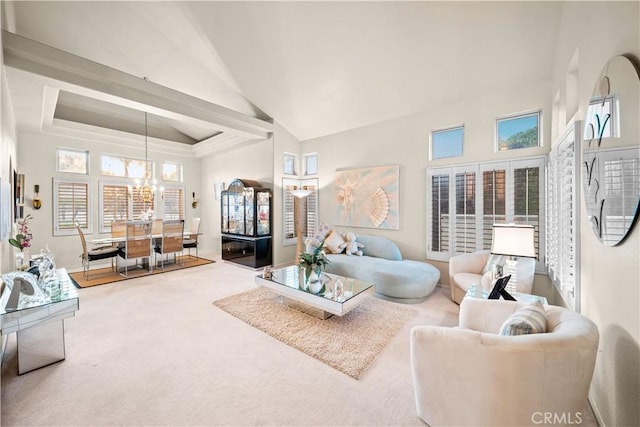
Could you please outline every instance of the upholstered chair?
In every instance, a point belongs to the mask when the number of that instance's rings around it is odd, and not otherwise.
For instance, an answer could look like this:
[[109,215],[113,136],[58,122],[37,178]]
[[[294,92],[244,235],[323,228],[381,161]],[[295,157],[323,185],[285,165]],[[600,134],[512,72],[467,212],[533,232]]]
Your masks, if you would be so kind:
[[[490,291],[492,282],[492,273],[491,268],[486,269],[490,254],[489,250],[463,254],[452,257],[449,261],[449,278],[452,301],[460,304],[466,293],[470,287],[480,285],[486,291]],[[535,273],[535,259],[521,257],[517,259],[516,270],[516,291],[530,294],[532,290]]]
[[513,301],[480,299],[465,297],[460,306],[459,327],[417,326],[412,329],[410,339],[411,363],[418,416],[431,426],[515,426],[540,424],[547,412],[575,420],[584,411],[595,364],[599,335],[596,325],[585,316],[558,306],[546,306],[547,333],[507,336],[498,334],[504,321],[526,304]]
[[191,251],[190,253],[191,248],[195,248],[196,252],[196,259],[198,256],[198,240],[200,224],[200,218],[193,218],[191,223],[191,227],[188,235],[183,241],[183,248],[188,249],[189,253],[189,256],[191,256]]
[[113,245],[102,246],[88,250],[85,237],[79,224],[75,224],[80,237],[83,251],[81,254],[84,278],[89,281],[90,262],[99,260],[108,259],[112,259],[112,270],[115,270],[113,260],[120,254],[120,250],[117,246]]

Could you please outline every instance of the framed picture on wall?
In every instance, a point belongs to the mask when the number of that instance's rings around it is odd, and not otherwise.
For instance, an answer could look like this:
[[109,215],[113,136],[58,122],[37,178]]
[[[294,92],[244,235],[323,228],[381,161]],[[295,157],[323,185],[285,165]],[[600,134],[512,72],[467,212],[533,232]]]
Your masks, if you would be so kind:
[[336,175],[333,184],[335,212],[333,224],[336,225],[399,230],[399,165],[386,166],[340,170],[336,171]]

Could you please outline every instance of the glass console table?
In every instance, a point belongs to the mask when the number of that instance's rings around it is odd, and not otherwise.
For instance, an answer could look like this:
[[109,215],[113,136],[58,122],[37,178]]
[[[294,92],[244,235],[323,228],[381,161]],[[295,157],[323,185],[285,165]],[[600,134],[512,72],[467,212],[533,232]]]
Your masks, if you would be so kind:
[[[0,301],[0,331],[2,338],[2,354],[4,354],[8,333],[17,332],[18,373],[23,374],[65,359],[64,328],[64,319],[74,316],[79,307],[79,298],[66,269],[57,269],[48,286],[44,287],[35,280],[35,276],[22,272],[14,272],[2,275],[2,280],[4,284]],[[26,279],[28,283],[23,285],[16,305],[10,301],[16,277]]]

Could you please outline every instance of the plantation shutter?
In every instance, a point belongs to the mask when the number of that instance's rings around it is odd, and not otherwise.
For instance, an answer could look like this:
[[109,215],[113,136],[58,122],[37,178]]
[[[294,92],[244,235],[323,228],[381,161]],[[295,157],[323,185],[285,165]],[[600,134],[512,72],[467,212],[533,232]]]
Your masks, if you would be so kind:
[[294,180],[285,179],[283,182],[283,193],[284,215],[283,214],[284,222],[284,240],[296,239],[295,229],[294,208],[294,197],[291,192],[297,187],[298,183]]
[[524,160],[466,165],[453,168],[427,169],[427,258],[437,260],[448,261],[449,257],[455,254],[492,249],[493,224],[506,223],[530,224],[535,227],[536,250],[541,260],[544,250],[540,233],[546,228],[541,223],[544,217],[543,181],[544,167],[544,158],[532,158]]
[[476,173],[473,171],[463,171],[455,173],[455,219],[454,254],[476,252]]
[[428,209],[428,257],[435,259],[447,260],[450,255],[450,214],[449,216],[450,178],[451,174],[450,169],[441,169],[428,171],[427,181],[429,186],[428,191],[430,198]]
[[75,232],[75,223],[79,224],[86,231],[91,232],[90,228],[89,203],[89,184],[86,182],[54,180],[55,212],[55,217],[54,219],[55,227],[54,231],[55,235],[72,234]]
[[506,171],[503,167],[490,170],[484,170],[482,173],[482,192],[483,196],[482,213],[482,244],[481,248],[485,250],[491,249],[492,241],[492,232],[493,224],[506,222]]
[[513,196],[513,208],[514,214],[513,219],[513,223],[518,224],[525,224],[534,226],[534,242],[537,258],[539,254],[539,237],[540,221],[539,193],[540,171],[540,167],[526,167],[522,168],[513,168],[513,183],[514,187]]
[[101,219],[100,232],[110,232],[111,228],[111,222],[114,221],[127,220],[132,219],[130,216],[130,202],[129,189],[126,185],[114,184],[109,184],[101,183]]
[[306,204],[305,214],[306,220],[305,233],[305,237],[313,237],[316,233],[318,229],[318,195],[317,180],[307,180],[302,183],[304,188],[313,191],[310,195],[306,197]]
[[143,202],[134,189],[132,200],[132,216],[128,219],[133,220],[140,220],[143,213],[150,209],[154,211],[155,201],[155,192],[152,196],[152,200],[147,203]]
[[306,220],[302,227],[304,237],[312,237],[316,234],[319,225],[318,210],[318,178],[302,180],[284,178],[283,181],[283,208],[284,244],[292,244],[296,243],[294,201],[295,198],[291,192],[296,189],[303,188],[310,190],[311,194],[301,200],[301,208],[304,212],[301,216]]
[[606,214],[600,219],[603,230],[603,242],[608,245],[613,245],[620,241],[632,224],[636,214],[637,202],[637,195],[640,191],[640,162],[637,148],[621,149],[601,153],[597,156],[602,165],[604,172],[604,190],[602,198],[606,198]]
[[170,188],[165,188],[163,196],[164,204],[164,220],[180,220],[184,219],[184,208],[185,204],[184,197],[184,188],[176,188],[168,187]]
[[551,280],[559,291],[568,306],[579,312],[579,268],[577,264],[579,257],[578,230],[579,200],[580,193],[578,151],[580,145],[576,138],[580,133],[580,125],[577,123],[572,125],[553,148],[548,157],[547,176],[547,223],[545,251],[545,263]]
[[560,153],[559,146],[555,144],[548,156],[546,193],[547,197],[546,232],[546,238],[545,263],[549,276],[552,281],[556,280],[559,276],[560,243],[559,228],[559,219],[562,217],[560,211],[560,192],[562,191],[561,180],[559,176],[561,172],[562,161],[560,158]]

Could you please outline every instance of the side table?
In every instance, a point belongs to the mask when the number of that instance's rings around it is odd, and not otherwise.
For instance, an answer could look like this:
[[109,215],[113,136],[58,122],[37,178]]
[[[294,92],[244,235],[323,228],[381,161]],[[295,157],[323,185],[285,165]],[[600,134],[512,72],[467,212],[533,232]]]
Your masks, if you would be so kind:
[[[546,297],[524,293],[514,292],[509,292],[518,302],[531,303],[539,301],[544,305],[549,305]],[[476,298],[475,289],[474,285],[467,290],[465,297],[471,297]],[[488,299],[489,294],[486,290],[482,290],[482,299]]]
[[13,283],[6,283],[8,275],[4,276],[6,286],[0,298],[0,333],[2,337],[2,354],[9,334],[16,331],[18,360],[18,373],[23,374],[65,359],[64,326],[64,319],[72,317],[79,308],[79,298],[66,269],[57,269],[56,274],[61,292],[53,297],[33,299],[21,295],[17,309],[9,311],[5,308],[7,304]]

